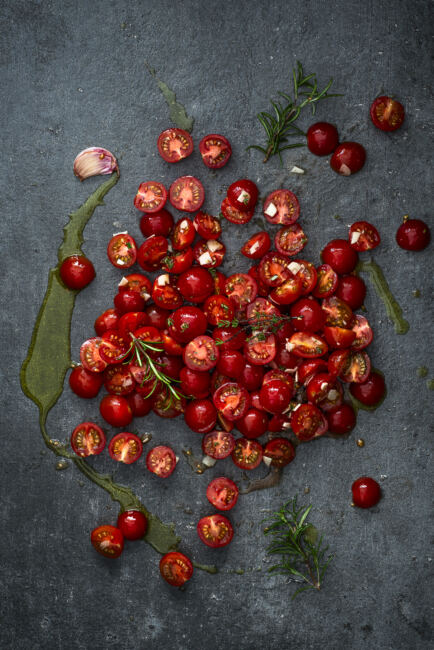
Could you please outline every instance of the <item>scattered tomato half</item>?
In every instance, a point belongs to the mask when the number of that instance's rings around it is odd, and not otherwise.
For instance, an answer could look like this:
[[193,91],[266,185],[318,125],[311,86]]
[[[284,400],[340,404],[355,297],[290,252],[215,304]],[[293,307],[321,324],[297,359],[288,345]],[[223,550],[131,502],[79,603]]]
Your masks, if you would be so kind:
[[221,236],[222,232],[222,228],[219,220],[215,217],[204,212],[200,211],[195,215],[193,222],[194,227],[196,230],[198,235],[204,239],[217,239]]
[[105,525],[95,528],[91,533],[91,542],[96,551],[105,557],[114,559],[120,556],[124,547],[124,538],[122,532],[117,528],[111,525]]
[[219,477],[212,480],[207,487],[206,494],[208,500],[213,506],[219,510],[226,511],[232,509],[235,505],[237,501],[239,493],[237,485],[231,480],[225,477]]
[[212,548],[224,547],[231,542],[234,533],[232,525],[228,519],[225,516],[218,514],[204,517],[200,519],[197,525],[197,530],[199,537],[203,543]]
[[101,337],[93,337],[83,342],[80,349],[80,359],[84,369],[90,372],[98,373],[103,371],[107,367],[107,363],[100,355],[100,349],[103,341]]
[[302,441],[307,441],[322,435],[327,431],[328,427],[327,421],[319,408],[312,404],[301,404],[297,409],[292,412],[290,421],[292,430],[297,437]]
[[101,454],[106,444],[106,438],[102,429],[96,424],[92,422],[83,422],[75,428],[71,435],[71,444],[73,451],[79,456],[84,457]]
[[128,510],[120,513],[117,522],[117,526],[121,531],[125,539],[131,540],[135,540],[143,538],[147,529],[147,519],[143,512],[136,510]]
[[278,231],[275,236],[275,244],[277,251],[283,255],[293,256],[299,253],[305,246],[308,240],[308,239],[300,225],[295,223],[291,225],[285,226]]
[[263,207],[263,213],[268,222],[272,224],[291,225],[298,219],[300,212],[300,208],[298,200],[295,194],[288,190],[284,189],[272,191],[265,199]]
[[65,285],[69,288],[74,290],[78,290],[82,289],[92,282],[96,275],[94,267],[91,261],[86,257],[82,255],[72,255],[63,260],[59,270],[60,277]]
[[380,96],[375,99],[371,105],[370,112],[371,120],[376,127],[381,130],[390,132],[398,129],[401,127],[405,117],[405,111],[403,105],[399,102],[388,96]]
[[153,181],[149,181],[140,184],[134,202],[135,207],[141,211],[147,213],[154,213],[162,210],[167,200],[167,190],[161,183]]
[[161,559],[159,565],[161,575],[167,583],[173,586],[180,587],[192,577],[193,573],[193,565],[187,556],[177,551],[166,553]]
[[169,194],[169,200],[174,207],[179,210],[189,212],[193,212],[200,209],[205,199],[205,192],[202,184],[198,179],[193,176],[182,176],[174,181],[170,187]]
[[230,432],[222,431],[211,431],[205,435],[202,441],[202,449],[205,455],[218,460],[226,458],[231,455],[235,445],[235,441],[234,437]]
[[227,197],[223,201],[221,205],[221,212],[224,217],[225,218],[232,223],[236,224],[241,225],[245,224],[249,222],[253,216],[254,211],[253,209],[249,211],[245,212],[241,211],[238,207],[233,206]]
[[363,476],[352,483],[352,494],[354,505],[361,508],[368,508],[372,507],[378,503],[381,497],[381,489],[379,484],[373,479],[369,477]]
[[175,163],[189,156],[193,151],[193,140],[190,134],[186,131],[180,128],[171,128],[164,131],[159,135],[157,143],[158,150],[161,156],[166,162]]
[[161,478],[166,478],[172,474],[176,467],[176,463],[177,463],[175,454],[169,446],[159,445],[149,451],[146,458],[146,463],[147,469]]
[[232,151],[230,143],[224,136],[216,134],[208,134],[200,141],[199,146],[200,153],[203,161],[206,166],[212,169],[217,169],[226,165],[230,158]]
[[134,238],[127,233],[119,233],[114,235],[110,240],[107,249],[107,253],[110,263],[117,268],[124,269],[131,267],[135,263],[137,256],[137,246]]
[[359,221],[354,223],[350,226],[349,233],[349,241],[351,245],[356,251],[361,252],[374,249],[380,244],[381,240],[378,230],[373,225],[366,221]]
[[127,464],[131,464],[138,460],[142,453],[143,449],[143,445],[141,439],[135,434],[127,432],[123,432],[115,435],[111,440],[108,447],[109,453],[112,459]]
[[235,445],[231,455],[233,462],[240,468],[246,470],[252,470],[258,467],[262,461],[263,453],[263,449],[261,444],[255,440],[251,440],[244,438],[240,438],[235,441]]
[[274,438],[266,443],[263,455],[264,459],[271,459],[271,465],[275,467],[282,468],[284,467],[294,460],[295,456],[295,449],[292,443],[286,438],[277,437],[279,438]]
[[251,259],[260,259],[269,251],[271,244],[271,240],[269,234],[265,231],[260,231],[252,236],[241,248],[241,253],[245,256]]

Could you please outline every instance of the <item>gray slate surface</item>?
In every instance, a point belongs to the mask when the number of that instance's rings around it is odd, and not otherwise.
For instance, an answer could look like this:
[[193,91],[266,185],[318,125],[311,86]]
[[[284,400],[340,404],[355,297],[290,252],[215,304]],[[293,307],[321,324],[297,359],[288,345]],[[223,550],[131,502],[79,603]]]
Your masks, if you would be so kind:
[[[1,14],[2,243],[2,452],[0,648],[8,649],[44,649],[222,648],[421,649],[433,646],[432,556],[432,394],[415,370],[425,364],[434,377],[432,349],[432,247],[416,255],[398,249],[393,237],[404,213],[432,222],[432,94],[432,2],[287,1],[253,2],[151,2],[4,0]],[[228,184],[243,175],[257,181],[262,195],[277,187],[289,187],[300,197],[301,221],[310,238],[305,253],[314,262],[329,238],[346,235],[346,225],[361,217],[374,221],[384,240],[376,255],[412,327],[408,336],[397,336],[370,284],[366,305],[376,338],[370,350],[374,364],[385,372],[390,396],[376,414],[360,413],[357,428],[347,441],[323,439],[301,447],[278,488],[243,497],[232,514],[236,532],[232,545],[220,551],[205,550],[196,537],[195,522],[209,511],[204,492],[209,478],[222,472],[238,480],[240,474],[230,461],[202,477],[192,474],[184,461],[164,485],[140,467],[114,467],[106,455],[95,461],[99,469],[132,486],[151,509],[175,524],[184,541],[181,548],[203,562],[215,562],[222,570],[215,577],[199,571],[183,593],[164,584],[158,574],[158,555],[144,543],[130,544],[120,560],[111,563],[96,555],[88,541],[89,531],[98,524],[116,519],[118,509],[100,489],[82,479],[75,469],[55,472],[55,458],[45,449],[39,432],[36,407],[21,393],[18,375],[68,216],[101,181],[95,178],[81,184],[72,176],[72,161],[79,150],[98,143],[119,156],[122,178],[85,229],[85,251],[95,263],[98,279],[78,296],[72,324],[72,355],[77,360],[79,344],[91,334],[94,318],[110,305],[119,274],[106,260],[105,249],[112,232],[127,229],[141,241],[133,198],[138,184],[147,178],[168,182],[184,172],[199,175],[207,188],[206,209],[216,212]],[[356,139],[365,145],[369,156],[363,172],[348,179],[333,174],[326,159],[315,158],[302,148],[286,155],[283,170],[275,159],[263,167],[259,153],[245,153],[245,146],[261,138],[255,113],[267,108],[270,95],[290,87],[290,69],[298,59],[324,83],[333,75],[336,89],[346,95],[319,106],[318,118],[337,123],[342,139]],[[321,593],[306,593],[291,602],[292,585],[267,575],[261,521],[266,513],[297,493],[303,499],[304,488],[309,486],[313,520],[336,554]],[[165,165],[155,149],[157,134],[169,125],[167,105],[143,63],[147,59],[195,118],[194,141],[209,132],[222,132],[232,141],[234,153],[230,164],[215,175],[203,167],[198,151],[176,168]],[[62,439],[83,419],[100,419],[97,400],[88,405],[66,391],[49,417],[49,430]],[[396,95],[406,106],[408,118],[399,133],[388,135],[375,130],[367,110],[373,98],[384,92]],[[150,419],[136,425],[179,451],[188,443],[199,449],[199,438],[181,422]],[[350,483],[363,473],[382,479],[383,499],[372,511],[350,508]],[[241,242],[263,222],[259,212],[248,228],[225,225],[224,241],[230,248],[224,271],[249,267],[238,255]],[[287,173],[294,162],[307,170],[302,178]],[[249,567],[255,569],[240,576],[230,571]],[[362,450],[354,442],[361,435],[367,443]],[[314,120],[304,116],[305,128]]]

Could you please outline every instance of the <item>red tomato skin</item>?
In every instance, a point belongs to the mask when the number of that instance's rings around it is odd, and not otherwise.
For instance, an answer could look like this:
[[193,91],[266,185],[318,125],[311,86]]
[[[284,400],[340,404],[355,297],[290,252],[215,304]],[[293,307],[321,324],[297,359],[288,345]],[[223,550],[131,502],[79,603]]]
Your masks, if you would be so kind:
[[83,255],[73,255],[64,259],[61,265],[59,271],[60,276],[64,284],[69,288],[73,290],[80,290],[82,289],[92,282],[96,275],[94,267],[91,261]]
[[345,349],[350,347],[354,341],[356,337],[355,332],[351,329],[334,326],[325,326],[323,332],[326,340],[328,344],[331,349]]
[[205,372],[191,369],[187,367],[181,368],[180,377],[180,381],[179,388],[181,392],[188,397],[192,397],[198,399],[202,399],[208,396],[210,392],[210,388],[211,378],[209,374]]
[[105,557],[114,559],[120,556],[124,547],[124,538],[122,532],[116,527],[108,525],[96,527],[91,533],[91,542],[96,551]]
[[177,551],[173,551],[166,554],[162,557],[159,564],[160,574],[166,582],[172,586],[180,587],[192,577],[193,573],[193,565],[187,556]]
[[[296,195],[290,191],[285,189],[272,191],[266,198],[263,205],[263,213],[268,222],[272,224],[281,224],[287,226],[293,224],[298,220],[300,212],[300,206]],[[267,213],[271,204],[273,204],[277,211],[273,216]]]
[[110,262],[115,268],[124,269],[130,268],[135,262],[137,258],[137,246],[134,238],[127,233],[113,235],[108,244],[107,249],[107,255]]
[[239,379],[243,372],[245,364],[245,360],[243,356],[239,351],[233,350],[222,350],[216,367],[217,371],[224,375],[234,379]]
[[72,371],[69,377],[69,384],[72,391],[81,398],[90,399],[97,396],[103,383],[104,378],[101,373],[90,372],[81,366],[77,366]]
[[236,422],[236,427],[245,438],[250,439],[255,439],[260,437],[267,431],[268,425],[268,418],[265,412],[251,407],[244,416]]
[[[234,449],[231,455],[233,461],[239,468],[247,470],[253,470],[259,466],[263,457],[263,449],[261,444],[256,440],[251,440],[244,438],[240,438],[236,440]],[[245,456],[245,451],[248,451],[248,457]]]
[[250,392],[260,389],[263,380],[264,374],[264,368],[260,365],[253,364],[248,361],[246,361],[243,371],[241,375],[238,380],[239,383]]
[[99,455],[105,447],[106,443],[106,437],[103,431],[99,426],[92,422],[83,422],[75,428],[71,435],[70,442],[73,450],[79,457],[86,457],[94,455]]
[[264,449],[264,458],[271,458],[271,465],[280,468],[284,467],[294,460],[295,456],[295,449],[292,443],[287,438],[274,438],[267,442]]
[[321,256],[324,263],[329,265],[336,273],[341,274],[351,273],[354,269],[358,261],[358,256],[356,251],[351,246],[347,240],[341,239],[334,239],[328,243],[322,251]]
[[120,513],[117,522],[117,526],[121,531],[125,539],[132,540],[137,540],[143,538],[147,529],[147,518],[140,510],[128,510]]
[[145,302],[142,296],[138,292],[131,290],[126,290],[124,291],[120,291],[114,298],[114,304],[116,309],[120,316],[128,312],[136,312],[143,311],[145,306]]
[[100,404],[100,412],[105,421],[115,427],[123,427],[128,425],[132,420],[133,415],[127,399],[121,396],[111,395],[106,395],[102,400]]
[[214,429],[217,421],[217,411],[211,400],[207,399],[197,399],[189,402],[185,408],[184,417],[186,423],[189,428],[197,433],[203,434],[208,433]]
[[143,417],[149,414],[152,409],[153,404],[151,399],[146,399],[145,396],[135,391],[127,396],[127,400],[132,412],[133,417]]
[[371,105],[370,110],[370,116],[374,126],[383,131],[390,132],[397,130],[401,127],[405,117],[405,109],[401,103],[387,96],[380,96],[375,99]]
[[[237,503],[239,492],[237,485],[231,480],[225,477],[217,477],[210,482],[206,491],[206,495],[209,502],[217,509],[221,511],[227,511],[233,508]],[[220,496],[222,492],[224,496]]]
[[[348,236],[350,244],[356,251],[361,252],[374,249],[381,243],[381,238],[377,229],[373,225],[366,221],[359,221],[352,224],[349,229],[349,236]],[[361,233],[356,240],[356,233]]]
[[348,176],[361,170],[364,165],[366,158],[366,152],[363,146],[355,142],[343,142],[335,150],[330,160],[330,165],[334,171],[344,176]]
[[[248,409],[250,404],[250,397],[246,389],[236,382],[232,381],[227,381],[215,390],[213,397],[214,404],[217,410],[222,413],[225,418],[230,421],[235,421],[240,419],[244,416]],[[234,409],[231,404],[231,396],[235,396],[239,398],[239,400]]]
[[396,241],[401,248],[411,251],[420,251],[424,249],[429,245],[431,237],[429,226],[424,221],[417,219],[408,219],[401,224],[396,234]]
[[232,153],[232,149],[229,141],[224,136],[217,134],[208,134],[199,142],[199,150],[203,161],[206,166],[212,169],[219,169],[228,163]]
[[353,408],[348,404],[344,403],[327,412],[327,417],[329,429],[330,432],[340,435],[346,435],[356,426],[356,416]]
[[214,284],[212,276],[208,270],[200,267],[193,267],[181,274],[178,279],[177,285],[178,289],[185,300],[195,303],[201,303],[214,292]]
[[235,445],[235,440],[233,435],[228,431],[212,431],[204,435],[202,442],[202,449],[204,453],[212,458],[219,459],[227,458],[232,452]]
[[[219,351],[214,341],[211,337],[205,335],[201,335],[189,342],[186,346],[183,353],[183,359],[186,366],[193,370],[207,371],[216,366],[219,358]],[[206,348],[206,355],[202,354],[204,348]]]
[[221,205],[221,212],[224,218],[225,218],[230,222],[239,225],[243,225],[249,222],[253,216],[255,210],[251,210],[247,212],[243,212],[236,207],[232,205],[227,197],[223,201]]
[[366,294],[366,284],[360,277],[353,275],[345,275],[339,278],[335,295],[348,304],[352,310],[358,309],[363,305]]
[[[127,432],[122,432],[113,436],[110,442],[108,448],[109,453],[112,459],[126,464],[131,464],[137,461],[141,456],[143,449],[143,445],[141,439],[135,434]],[[117,449],[117,444],[122,445],[122,449],[118,454]],[[123,447],[127,447],[127,450],[124,457]],[[129,453],[132,448],[133,453]]]
[[236,181],[229,186],[227,193],[227,197],[233,207],[243,213],[247,213],[253,210],[257,202],[258,196],[258,188],[253,182],[248,179],[241,179]]
[[[241,253],[246,257],[252,259],[261,259],[269,250],[271,246],[271,240],[269,234],[265,231],[260,231],[252,236],[241,248]],[[254,249],[252,253],[252,248]]]
[[167,326],[167,320],[171,312],[155,304],[151,304],[146,307],[145,312],[147,315],[149,320],[149,324],[159,330],[164,330]]
[[115,309],[111,308],[106,310],[99,316],[97,318],[94,323],[94,328],[97,336],[101,337],[104,332],[111,329],[117,329],[120,315],[118,313]]
[[307,134],[307,145],[309,150],[315,155],[322,156],[331,154],[337,147],[339,140],[338,132],[335,126],[326,122],[317,122],[309,127]]
[[144,237],[147,238],[153,235],[158,236],[168,237],[173,227],[174,223],[173,217],[168,210],[164,209],[152,214],[144,214],[141,218],[139,226]]
[[[205,199],[205,192],[202,184],[198,179],[193,176],[184,176],[175,180],[170,187],[169,194],[169,199],[172,205],[178,210],[188,212],[194,212],[200,209]],[[183,194],[187,193],[187,197],[183,198]]]
[[169,128],[160,133],[157,142],[157,147],[160,154],[164,161],[170,163],[177,163],[192,154],[194,146],[192,136],[182,128]]
[[290,385],[279,379],[272,379],[272,380],[263,385],[260,391],[260,401],[263,407],[269,412],[273,414],[279,414],[283,413],[289,405],[289,404],[294,392]]
[[293,318],[292,324],[295,330],[300,331],[306,331],[315,332],[319,331],[323,328],[325,319],[323,311],[317,301],[309,298],[301,298],[298,301],[291,305],[290,313]]
[[361,508],[368,508],[372,507],[378,503],[381,497],[381,489],[379,484],[372,478],[364,476],[353,482],[352,487],[352,496],[354,505]]
[[372,370],[366,381],[361,384],[359,383],[351,383],[349,388],[352,395],[360,402],[366,406],[375,407],[383,398],[386,392],[386,387],[384,377],[379,373]]
[[207,320],[202,310],[196,306],[184,305],[173,312],[169,318],[169,332],[176,340],[182,343],[187,343],[197,337],[205,333],[208,325]]

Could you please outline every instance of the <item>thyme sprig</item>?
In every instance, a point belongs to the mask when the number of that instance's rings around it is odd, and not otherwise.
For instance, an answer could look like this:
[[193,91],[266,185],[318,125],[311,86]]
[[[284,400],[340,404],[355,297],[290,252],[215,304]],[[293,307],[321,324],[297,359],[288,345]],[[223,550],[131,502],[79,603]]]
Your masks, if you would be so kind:
[[[217,322],[217,327],[234,328],[240,327],[242,332],[251,330],[252,334],[252,338],[259,340],[265,340],[265,334],[270,333],[276,333],[283,325],[285,321],[296,319],[300,319],[300,317],[296,317],[273,314],[267,314],[263,312],[255,312],[251,318],[240,320],[236,318],[229,320],[221,320]],[[241,333],[239,331],[224,341],[220,339],[215,340],[216,345],[223,345],[237,336]]]
[[293,594],[292,599],[302,592],[311,589],[320,590],[325,572],[334,555],[325,556],[329,546],[323,546],[323,536],[317,538],[315,526],[306,521],[313,505],[297,507],[297,500],[295,496],[292,500],[283,505],[281,509],[274,513],[263,522],[268,524],[264,530],[265,535],[272,536],[273,540],[267,548],[267,552],[271,555],[277,554],[282,556],[281,562],[271,567],[268,572],[292,576],[293,580],[303,585]]
[[276,101],[270,100],[275,115],[265,111],[260,112],[257,116],[266,133],[266,141],[265,146],[251,145],[246,149],[256,149],[265,155],[263,160],[265,164],[273,155],[278,155],[282,165],[282,152],[288,149],[305,146],[305,143],[298,143],[286,144],[289,137],[306,135],[295,123],[304,107],[310,106],[313,116],[316,110],[316,105],[320,100],[341,95],[328,92],[332,85],[332,77],[323,89],[319,91],[316,73],[304,75],[302,64],[297,60],[297,67],[293,69],[293,79],[294,95],[293,99],[287,93],[277,92],[284,101]]

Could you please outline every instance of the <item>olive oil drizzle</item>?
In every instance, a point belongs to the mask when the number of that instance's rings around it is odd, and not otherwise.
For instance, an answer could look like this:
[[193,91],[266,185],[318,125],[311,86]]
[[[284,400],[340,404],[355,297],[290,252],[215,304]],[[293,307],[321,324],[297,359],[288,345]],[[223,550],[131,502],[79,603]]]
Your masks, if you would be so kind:
[[188,115],[184,106],[176,100],[176,94],[162,81],[156,76],[156,72],[145,60],[145,65],[152,77],[154,77],[161,92],[169,108],[169,114],[172,121],[176,126],[189,132],[192,131],[194,123],[194,118]]
[[49,270],[48,285],[34,328],[27,356],[23,363],[20,374],[22,390],[39,408],[39,425],[46,446],[57,456],[70,459],[85,476],[110,494],[113,500],[119,503],[122,509],[139,509],[148,517],[148,529],[144,538],[157,552],[164,553],[177,547],[181,539],[175,534],[173,525],[163,524],[158,517],[149,512],[130,488],[115,483],[109,475],[99,473],[85,460],[74,455],[68,447],[52,439],[45,428],[48,414],[62,393],[66,371],[71,367],[70,348],[70,337],[71,319],[77,291],[71,291],[60,281],[59,270],[60,265],[67,256],[81,253],[84,227],[98,206],[104,205],[103,198],[118,181],[119,176],[116,172],[104,183],[98,187],[78,210],[70,215],[69,223],[65,226],[63,241],[58,251],[58,266]]
[[356,268],[356,272],[368,272],[370,275],[377,293],[382,300],[386,308],[387,314],[394,324],[395,332],[401,335],[407,333],[410,327],[409,323],[402,317],[402,310],[392,293],[381,268],[373,259],[367,262],[359,262]]

